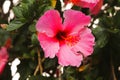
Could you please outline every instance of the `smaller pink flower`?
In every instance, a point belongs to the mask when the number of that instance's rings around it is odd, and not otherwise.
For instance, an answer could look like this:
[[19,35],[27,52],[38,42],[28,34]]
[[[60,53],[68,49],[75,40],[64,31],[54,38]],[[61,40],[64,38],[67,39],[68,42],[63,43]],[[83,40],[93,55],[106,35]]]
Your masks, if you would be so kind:
[[3,71],[8,60],[8,56],[9,58],[8,54],[7,49],[6,47],[1,47],[0,50],[0,73],[1,75]]
[[85,8],[89,8],[91,13],[94,15],[98,14],[102,6],[103,2],[103,0],[65,0],[65,2],[66,4],[70,2],[71,2],[75,5]]
[[90,22],[91,18],[90,16],[87,16],[81,12],[73,10],[66,10],[63,15],[64,16],[64,20],[62,25],[62,18],[60,16],[59,12],[55,10],[48,10],[38,21],[36,25],[36,28],[38,32],[38,39],[42,48],[43,48],[45,55],[45,57],[55,58],[53,57],[57,56],[58,58],[58,63],[63,66],[68,66],[68,65],[72,66],[76,66],[78,67],[81,63],[83,59],[83,56],[86,57],[92,54],[93,52],[94,41],[94,37],[91,32],[91,30],[86,27]]
[[97,15],[100,11],[103,4],[103,0],[99,0],[96,5],[92,8],[90,8],[90,12],[94,15]]

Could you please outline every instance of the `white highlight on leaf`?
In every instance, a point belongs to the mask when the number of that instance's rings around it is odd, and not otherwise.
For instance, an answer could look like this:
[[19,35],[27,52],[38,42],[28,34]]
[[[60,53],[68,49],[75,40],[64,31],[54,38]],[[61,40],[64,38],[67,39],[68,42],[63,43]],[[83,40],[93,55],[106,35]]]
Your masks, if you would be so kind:
[[43,72],[42,75],[46,77],[50,77],[50,74],[49,74],[45,72]]
[[101,9],[102,10],[103,10],[109,5],[107,3],[103,5]]
[[60,0],[61,4],[61,8],[62,7],[65,5],[63,1],[64,0]]
[[11,79],[14,80],[19,80],[20,76],[20,75],[17,71],[17,67],[20,63],[20,61],[17,57],[11,64],[11,74],[13,78]]
[[6,14],[7,14],[10,8],[11,2],[8,0],[7,0],[3,3],[2,10],[3,8],[3,13]]
[[48,71],[52,74],[53,72],[53,70]]
[[63,7],[63,11],[66,10],[71,9],[73,5],[73,3],[69,3],[65,6],[67,7]]
[[114,6],[114,8],[116,11],[120,10],[120,7]]
[[93,28],[97,28],[98,27],[99,19],[96,19],[95,18],[94,23],[92,18],[91,22],[93,22],[92,29]]
[[120,7],[114,6],[115,11],[113,15],[115,16],[116,14],[120,9]]
[[21,64],[20,63],[20,61],[17,57],[12,63],[11,68],[11,73],[13,77],[17,71],[17,65]]
[[56,74],[53,75],[56,79],[57,75]]
[[105,11],[106,7],[109,5],[107,3],[103,5],[101,9],[101,10],[105,10],[104,11],[102,12],[107,13],[106,9]]
[[20,76],[19,72],[18,74],[17,72],[12,79],[13,80],[19,80]]
[[64,0],[60,0],[61,4],[62,11],[64,11],[72,8],[73,4],[74,3],[68,3],[65,7],[65,3],[62,1]]
[[13,19],[15,15],[14,14],[13,10],[11,8],[10,13],[8,18],[8,22],[12,19]]
[[93,24],[92,27],[95,28],[98,26],[95,24]]
[[94,24],[98,24],[99,23],[99,19],[96,19],[94,22]]
[[18,5],[20,1],[21,0],[14,0],[12,1],[14,6]]

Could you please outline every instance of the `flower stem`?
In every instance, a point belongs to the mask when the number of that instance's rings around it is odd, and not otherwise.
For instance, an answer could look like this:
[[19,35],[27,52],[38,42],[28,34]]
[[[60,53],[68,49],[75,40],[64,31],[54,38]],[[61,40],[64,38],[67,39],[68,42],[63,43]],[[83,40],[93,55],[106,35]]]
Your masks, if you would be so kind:
[[38,53],[37,51],[38,55],[38,64],[34,72],[34,75],[36,75],[39,70],[41,75],[42,75],[43,71],[42,62],[40,54],[40,51],[38,47]]
[[39,68],[38,64],[34,72],[34,77],[36,75],[39,69]]
[[43,70],[42,64],[41,61],[40,50],[38,48],[38,63],[40,70],[40,74],[42,74]]

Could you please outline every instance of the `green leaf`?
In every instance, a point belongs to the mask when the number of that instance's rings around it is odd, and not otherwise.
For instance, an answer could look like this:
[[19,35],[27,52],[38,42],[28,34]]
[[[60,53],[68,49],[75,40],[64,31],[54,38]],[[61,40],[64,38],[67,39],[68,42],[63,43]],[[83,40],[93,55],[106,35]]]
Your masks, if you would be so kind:
[[30,20],[32,20],[35,15],[35,8],[36,10],[35,4],[31,3],[30,4],[26,3],[22,3],[21,5],[22,9],[22,13],[25,19]]
[[108,28],[109,29],[114,27],[113,18],[114,17],[102,16],[100,19],[99,25],[104,28]]
[[20,80],[26,80],[32,72],[33,70],[30,68],[29,63],[31,60],[29,59],[24,60],[26,59],[22,60],[21,61],[20,65],[18,65],[18,73],[19,71],[21,78],[20,76]]
[[[35,12],[34,8],[35,10],[34,4],[34,0],[23,0],[19,6],[15,7],[13,7],[13,10],[15,14],[16,18],[22,19],[20,18],[24,19],[23,18],[27,20],[31,20],[34,15],[34,10]],[[23,3],[23,1],[24,1],[24,2]],[[33,1],[33,2],[32,3],[32,1]]]
[[31,40],[34,45],[35,44],[39,44],[37,37],[38,36],[34,33],[33,35],[32,33]]
[[75,72],[76,71],[75,67],[67,67],[65,70],[65,71],[67,74],[71,74]]
[[26,23],[24,21],[24,23],[18,20],[13,20],[15,21],[10,22],[8,26],[7,27],[7,31],[12,31],[17,29],[21,27]]
[[35,0],[22,0],[22,3],[31,4],[33,4]]
[[29,31],[32,32],[36,32],[35,23],[31,24],[29,27]]
[[13,7],[13,9],[15,16],[19,18],[23,17],[22,10],[22,8],[20,7]]
[[32,56],[30,54],[24,53],[23,56],[25,58],[30,58]]
[[95,46],[100,48],[104,47],[107,43],[109,39],[108,33],[107,32],[105,28],[99,26],[93,29],[93,34],[95,35],[96,39],[96,45]]
[[96,45],[100,47],[101,48],[105,46],[108,41],[108,37],[107,36],[103,34],[104,35],[100,35],[100,38],[96,41]]
[[55,9],[51,6],[47,6],[44,11],[44,12],[51,9]]
[[[33,12],[30,7],[30,6],[24,3],[21,4],[22,8],[22,13],[24,18],[29,19],[30,19],[30,17],[34,16],[32,15],[34,14],[30,15],[32,13],[33,13]],[[30,12],[31,9],[31,13]]]
[[4,45],[6,40],[8,39],[9,35],[7,31],[0,28],[0,47]]
[[57,59],[55,58],[51,59],[47,58],[46,60],[45,58],[44,64],[43,64],[45,69],[47,69],[51,68],[55,69],[57,64]]

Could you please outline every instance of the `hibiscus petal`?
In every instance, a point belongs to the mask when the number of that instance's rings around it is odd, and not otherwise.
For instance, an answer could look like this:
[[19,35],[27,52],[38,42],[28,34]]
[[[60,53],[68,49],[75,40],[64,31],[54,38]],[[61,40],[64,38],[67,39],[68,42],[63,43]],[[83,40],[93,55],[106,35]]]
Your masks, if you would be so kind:
[[94,6],[96,7],[90,8],[90,12],[95,15],[97,15],[101,9],[101,8],[103,4],[103,0],[99,0],[97,4]]
[[70,33],[79,33],[77,32],[83,28],[83,27],[88,25],[90,23],[91,17],[90,16],[86,16],[86,15],[79,11],[73,10],[66,10],[64,13],[64,18],[65,18],[63,26],[65,30],[70,31]]
[[0,73],[1,75],[5,67],[6,63],[7,62],[1,62],[0,65]]
[[6,62],[9,56],[7,50],[7,48],[5,47],[1,47],[0,50],[0,62],[3,61],[5,62],[5,60]]
[[38,35],[38,39],[42,48],[43,48],[45,54],[45,58],[46,57],[54,58],[56,53],[58,52],[59,48],[59,43],[56,39],[48,37],[47,35],[43,33],[39,33]]
[[99,0],[71,0],[75,5],[80,6],[84,8],[93,8],[96,4],[98,1]]
[[59,64],[63,66],[68,66],[68,65],[72,66],[76,66],[79,67],[79,64],[80,66],[82,59],[83,61],[83,58],[81,54],[75,54],[75,53],[71,51],[70,47],[66,45],[62,45],[60,48],[60,50],[57,55]]
[[3,71],[8,60],[8,56],[9,58],[8,54],[7,49],[6,47],[1,47],[0,50],[0,73],[1,75]]
[[81,32],[79,33],[80,37],[80,38],[79,42],[75,45],[73,46],[73,50],[77,52],[80,51],[84,56],[85,57],[86,57],[92,54],[93,52],[93,46],[95,45],[94,41],[95,39],[93,35],[91,34],[91,30],[87,28],[86,28]]
[[36,25],[36,27],[37,31],[43,33],[43,32],[47,34],[48,36],[52,36],[56,35],[57,30],[61,29],[62,23],[62,19],[61,19],[59,14],[58,11],[54,10],[50,10],[46,11],[44,15],[41,17],[39,19]]

